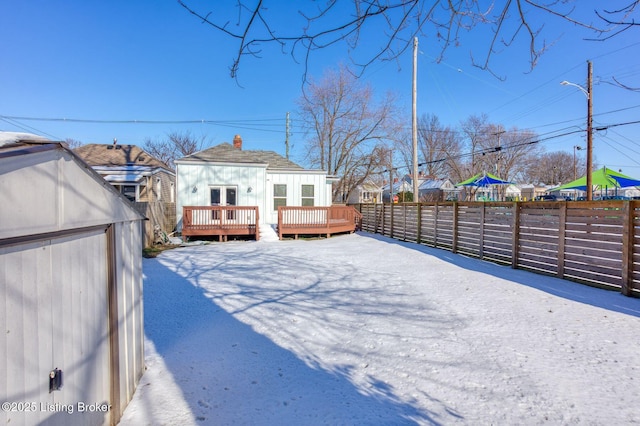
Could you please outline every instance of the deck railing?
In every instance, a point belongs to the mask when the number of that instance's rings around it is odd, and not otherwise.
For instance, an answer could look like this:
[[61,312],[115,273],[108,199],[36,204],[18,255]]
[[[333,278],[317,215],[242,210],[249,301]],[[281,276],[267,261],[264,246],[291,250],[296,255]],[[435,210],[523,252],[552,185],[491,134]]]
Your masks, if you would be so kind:
[[357,210],[350,206],[332,206],[316,207],[282,206],[278,208],[278,233],[281,240],[284,235],[292,235],[296,238],[300,235],[324,235],[328,237],[333,233],[352,232],[360,228],[362,216]]
[[257,206],[183,206],[183,212],[182,235],[187,238],[191,236],[219,236],[220,240],[226,240],[228,235],[254,235],[257,241],[259,238],[259,214]]

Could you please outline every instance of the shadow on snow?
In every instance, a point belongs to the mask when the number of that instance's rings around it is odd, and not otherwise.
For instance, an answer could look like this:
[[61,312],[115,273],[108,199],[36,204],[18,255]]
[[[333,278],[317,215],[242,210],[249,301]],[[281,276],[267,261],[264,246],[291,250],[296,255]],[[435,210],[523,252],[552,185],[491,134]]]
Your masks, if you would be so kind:
[[[356,311],[364,315],[380,306],[349,303],[355,296],[342,297],[347,288],[325,290],[318,288],[318,283],[328,279],[348,279],[343,272],[333,276],[330,270],[316,266],[312,272],[313,262],[292,266],[282,252],[271,254],[254,243],[255,251],[247,251],[245,242],[236,252],[233,244],[228,244],[223,252],[209,264],[188,255],[180,257],[169,267],[161,258],[145,261],[145,326],[147,338],[151,340],[183,394],[197,422],[207,424],[394,424],[442,424],[438,417],[397,396],[392,386],[370,376],[367,387],[357,386],[350,380],[357,365],[333,365],[329,367],[310,353],[283,348],[257,330],[256,324],[282,324],[268,316],[284,315],[279,307],[287,304],[294,312],[290,330],[286,327],[271,333],[284,333],[293,346],[306,329],[295,330],[296,323],[303,322],[332,304],[332,309]],[[303,284],[297,288],[283,290],[282,281],[293,282],[305,274],[317,274],[314,280],[300,280]],[[220,292],[213,290],[216,280],[223,280],[234,289]],[[236,318],[243,315],[253,320],[251,326]],[[444,410],[452,416],[457,416],[454,409],[445,406]],[[253,318],[247,316],[260,307]]]

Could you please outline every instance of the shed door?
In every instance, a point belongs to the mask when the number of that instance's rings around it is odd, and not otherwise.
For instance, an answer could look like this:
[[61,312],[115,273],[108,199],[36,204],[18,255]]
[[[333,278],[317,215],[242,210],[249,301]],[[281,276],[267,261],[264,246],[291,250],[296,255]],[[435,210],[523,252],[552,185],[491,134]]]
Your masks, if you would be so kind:
[[[10,400],[37,403],[37,411],[5,412],[7,423],[16,424],[102,424],[109,421],[110,413],[75,412],[68,417],[62,412],[58,413],[40,409],[40,404],[59,404],[76,406],[78,401],[90,403],[110,403],[109,334],[107,319],[107,290],[105,275],[107,266],[105,229],[98,229],[80,234],[33,241],[0,248],[0,293],[6,298],[2,302],[7,312],[0,317],[0,329],[4,335],[0,347],[3,358],[0,363],[3,373],[0,379],[0,389],[6,389]],[[57,368],[63,371],[63,385],[61,389],[49,393],[48,380],[50,371]]]

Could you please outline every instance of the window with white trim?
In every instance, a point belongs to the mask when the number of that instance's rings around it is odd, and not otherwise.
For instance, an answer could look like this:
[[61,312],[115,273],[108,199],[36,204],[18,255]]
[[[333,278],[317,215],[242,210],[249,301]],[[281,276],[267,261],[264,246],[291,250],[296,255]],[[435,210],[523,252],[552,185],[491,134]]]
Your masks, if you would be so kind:
[[304,206],[314,206],[314,185],[302,185],[302,192],[301,205]]
[[273,189],[273,202],[274,210],[278,211],[277,210],[279,206],[286,206],[287,188],[286,184],[274,184]]

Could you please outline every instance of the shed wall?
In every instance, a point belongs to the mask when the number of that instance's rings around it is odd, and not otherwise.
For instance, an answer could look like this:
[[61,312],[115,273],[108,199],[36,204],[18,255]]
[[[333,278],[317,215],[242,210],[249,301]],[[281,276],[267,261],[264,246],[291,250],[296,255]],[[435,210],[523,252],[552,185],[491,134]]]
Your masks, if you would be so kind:
[[115,224],[114,230],[116,261],[115,269],[116,273],[117,288],[118,330],[119,374],[117,378],[119,399],[117,406],[113,404],[114,408],[119,407],[118,419],[122,414],[127,404],[133,396],[138,382],[144,371],[144,320],[143,297],[142,259],[139,248],[142,237],[141,223],[136,221]]
[[[4,373],[0,381],[0,401],[24,405],[0,412],[0,424],[99,425],[117,421],[129,401],[144,370],[142,284],[142,216],[104,180],[67,150],[60,148],[0,157],[0,299],[0,331],[0,366]],[[54,367],[63,371],[63,388],[49,393],[49,374]],[[106,411],[82,411],[86,404],[109,409]],[[109,313],[110,302],[116,315],[111,328]],[[110,285],[116,290],[110,300],[108,290]]]

